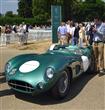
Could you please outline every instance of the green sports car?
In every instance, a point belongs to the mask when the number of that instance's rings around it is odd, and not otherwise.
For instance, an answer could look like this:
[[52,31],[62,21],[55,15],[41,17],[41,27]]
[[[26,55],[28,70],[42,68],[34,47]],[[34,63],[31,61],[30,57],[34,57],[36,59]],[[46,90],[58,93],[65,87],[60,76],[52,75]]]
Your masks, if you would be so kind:
[[84,48],[82,47],[83,48],[76,46],[67,46],[55,45],[51,45],[50,49],[45,53],[41,54],[34,54],[36,53],[30,54],[25,54],[17,56],[11,59],[6,63],[5,70],[6,79],[10,88],[18,92],[30,94],[35,95],[42,93],[42,92],[46,92],[50,90],[52,94],[55,98],[61,99],[67,96],[67,95],[71,88],[71,81],[79,76],[83,73],[87,72],[91,73],[94,71],[95,67],[94,57],[93,52],[92,46],[88,46]]

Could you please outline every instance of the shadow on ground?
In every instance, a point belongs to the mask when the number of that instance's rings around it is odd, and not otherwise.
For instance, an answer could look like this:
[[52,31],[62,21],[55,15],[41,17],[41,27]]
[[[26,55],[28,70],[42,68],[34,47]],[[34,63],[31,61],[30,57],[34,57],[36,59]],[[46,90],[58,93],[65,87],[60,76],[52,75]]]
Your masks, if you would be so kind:
[[6,81],[4,73],[0,73],[0,84],[7,82]]
[[7,90],[0,90],[0,97],[13,95],[15,94],[9,89],[5,89]]
[[13,92],[13,91],[8,89],[6,90],[0,91],[0,97],[2,97],[8,95],[13,95],[13,93],[16,97],[17,98],[21,100],[23,100],[31,103],[35,103],[41,105],[48,105],[62,103],[69,101],[76,97],[82,90],[91,79],[97,75],[95,74],[89,74],[91,75],[87,74],[84,74],[82,75],[74,81],[73,81],[71,86],[71,90],[66,98],[62,100],[56,100],[52,97],[45,93],[41,94],[37,96],[33,96],[19,93]]
[[13,95],[13,92],[9,89],[1,90],[2,89],[2,85],[7,82],[6,81],[5,74],[4,73],[0,73],[0,93],[0,97],[11,95]]

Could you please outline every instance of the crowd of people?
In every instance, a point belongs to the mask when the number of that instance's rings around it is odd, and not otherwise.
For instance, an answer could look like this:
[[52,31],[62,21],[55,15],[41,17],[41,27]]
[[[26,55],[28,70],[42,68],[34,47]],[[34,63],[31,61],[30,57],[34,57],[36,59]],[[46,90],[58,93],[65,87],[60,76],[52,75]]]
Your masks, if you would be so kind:
[[91,24],[90,22],[86,24],[82,22],[83,23],[75,23],[71,20],[72,21],[68,20],[67,23],[63,22],[62,21],[60,26],[59,26],[57,31],[59,40],[61,45],[68,44],[76,45],[80,44],[81,48],[82,47],[84,42],[85,42],[87,46],[88,42],[91,46],[92,44],[92,40],[93,34],[92,30],[93,26],[93,21]]
[[2,46],[10,44],[12,37],[13,34],[14,36],[14,38],[18,38],[19,40],[19,44],[22,45],[27,44],[29,29],[37,30],[44,29],[44,30],[47,29],[51,29],[51,26],[49,25],[37,25],[31,26],[33,25],[26,24],[23,22],[19,25],[6,25],[0,26],[0,38],[1,36],[0,40],[1,38],[0,46]]
[[11,38],[11,34],[14,34],[16,38],[17,35],[19,39],[19,43],[22,44],[20,45],[27,44],[28,32],[28,25],[23,23],[18,26],[18,25],[9,26],[11,25],[6,25],[0,26],[0,31],[1,43],[1,47],[2,45],[6,45],[10,44]]
[[102,21],[102,20],[98,18],[100,17],[96,17],[93,22],[90,22],[86,24],[82,22],[83,23],[75,23],[71,20],[72,21],[68,20],[67,23],[63,22],[60,23],[62,24],[58,27],[57,34],[58,32],[59,43],[62,45],[67,45],[65,44],[69,45],[69,44],[73,45],[77,45],[81,47],[88,46],[86,45],[91,45],[93,46],[94,54],[96,62],[96,71],[100,72],[101,73],[105,72],[105,20]]

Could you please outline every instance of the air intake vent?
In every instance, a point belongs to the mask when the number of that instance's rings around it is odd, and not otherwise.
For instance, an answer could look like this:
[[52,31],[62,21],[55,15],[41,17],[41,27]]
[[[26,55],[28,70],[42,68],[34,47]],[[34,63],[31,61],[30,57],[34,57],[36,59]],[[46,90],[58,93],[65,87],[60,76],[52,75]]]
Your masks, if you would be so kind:
[[34,88],[29,84],[25,82],[21,81],[14,80],[10,80],[8,83],[9,86],[18,90],[20,90],[25,92],[29,92],[29,93],[33,92]]

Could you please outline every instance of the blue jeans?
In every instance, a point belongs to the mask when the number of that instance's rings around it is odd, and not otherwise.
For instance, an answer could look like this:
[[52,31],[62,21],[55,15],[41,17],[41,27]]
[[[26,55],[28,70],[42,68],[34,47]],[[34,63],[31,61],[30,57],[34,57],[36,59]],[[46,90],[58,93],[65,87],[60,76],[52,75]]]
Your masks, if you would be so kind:
[[72,40],[72,45],[77,45],[78,43],[78,38],[77,37],[73,37]]

